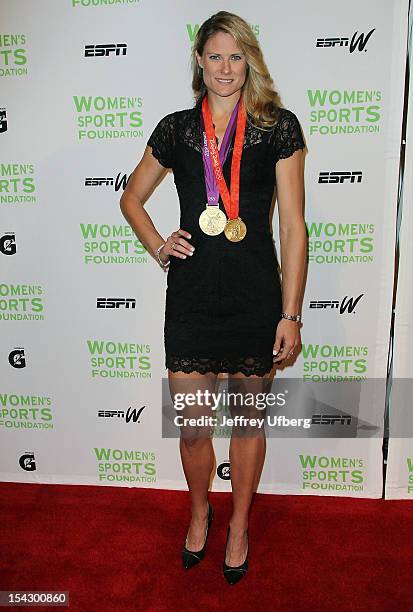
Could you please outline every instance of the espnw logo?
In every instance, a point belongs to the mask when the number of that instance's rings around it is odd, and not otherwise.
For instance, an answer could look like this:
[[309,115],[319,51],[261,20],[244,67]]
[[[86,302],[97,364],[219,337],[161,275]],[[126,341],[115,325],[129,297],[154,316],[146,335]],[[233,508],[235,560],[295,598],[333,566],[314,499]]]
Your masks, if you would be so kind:
[[327,171],[325,172],[320,172],[319,174],[318,183],[341,184],[346,182],[353,183],[357,182],[358,183],[362,183],[362,171],[333,171],[329,172]]
[[111,55],[115,55],[117,56],[122,55],[126,55],[127,51],[127,44],[123,43],[115,43],[109,44],[85,45],[85,57],[107,57]]
[[5,255],[12,255],[16,254],[16,237],[14,232],[7,232],[2,236],[0,238],[0,252]]
[[7,115],[6,108],[0,108],[0,133],[5,132],[7,131],[8,127],[7,119]]
[[365,36],[364,32],[359,34],[356,30],[353,35],[351,39],[345,36],[336,37],[316,38],[316,47],[330,48],[335,47],[341,47],[348,48],[350,53],[353,53],[356,49],[360,52],[367,51],[366,46],[371,36],[375,30],[375,28],[371,30]]
[[341,304],[338,300],[311,300],[308,308],[315,309],[338,309],[340,314],[349,313],[353,313],[356,306],[364,294],[361,294],[356,298],[346,296],[341,300]]
[[217,468],[217,474],[221,479],[226,480],[230,480],[230,462],[222,462]]
[[122,188],[124,190],[130,178],[130,174],[129,176],[125,173],[122,174],[119,172],[116,177],[85,177],[85,186],[114,186],[115,193]]
[[19,464],[22,469],[26,471],[35,471],[36,469],[36,465],[34,456],[34,452],[25,452],[19,459]]
[[128,409],[126,412],[123,410],[98,410],[98,417],[109,418],[113,418],[115,417],[123,419],[127,424],[131,421],[135,423],[140,423],[139,418],[143,411],[145,407],[145,405],[138,409],[130,407]]
[[24,349],[25,348],[17,347],[9,353],[8,360],[11,366],[17,369],[21,369],[25,367],[26,367],[26,363]]
[[121,307],[128,309],[130,308],[135,309],[136,305],[136,298],[113,298],[97,297],[97,308],[104,309],[117,309]]

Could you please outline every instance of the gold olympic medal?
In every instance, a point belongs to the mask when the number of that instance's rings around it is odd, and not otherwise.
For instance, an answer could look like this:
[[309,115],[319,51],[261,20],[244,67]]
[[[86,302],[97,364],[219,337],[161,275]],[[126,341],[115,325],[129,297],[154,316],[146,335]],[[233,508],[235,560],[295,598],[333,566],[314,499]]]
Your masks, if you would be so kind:
[[228,240],[235,242],[241,241],[245,236],[247,232],[247,229],[245,224],[239,216],[235,219],[229,219],[224,229],[224,233]]
[[225,213],[217,206],[212,206],[206,203],[206,208],[201,214],[199,218],[199,224],[202,231],[208,235],[213,236],[220,234],[224,229],[226,225],[227,221]]

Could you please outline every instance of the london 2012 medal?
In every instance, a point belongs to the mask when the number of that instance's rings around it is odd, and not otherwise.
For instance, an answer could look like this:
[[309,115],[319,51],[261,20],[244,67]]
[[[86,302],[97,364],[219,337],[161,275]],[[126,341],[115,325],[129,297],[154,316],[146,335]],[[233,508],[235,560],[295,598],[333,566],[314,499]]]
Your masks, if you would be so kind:
[[245,224],[241,218],[239,217],[233,219],[229,219],[224,229],[225,236],[232,242],[238,242],[242,240],[245,236],[247,232],[247,229]]
[[202,112],[206,135],[204,142],[205,159],[208,156],[208,165],[212,167],[213,172],[228,218],[224,230],[225,237],[232,242],[239,242],[245,238],[247,231],[246,225],[239,215],[240,175],[241,156],[242,158],[246,120],[246,116],[241,97],[234,109],[230,120],[235,122],[235,111],[237,110],[235,138],[234,148],[231,166],[231,192],[229,192],[223,173],[220,157],[217,147],[214,128],[208,102],[208,98],[206,95],[202,102]]
[[224,229],[226,225],[227,221],[225,214],[218,206],[206,204],[206,208],[201,214],[199,218],[199,224],[201,229],[204,233],[208,235],[213,236],[220,234]]

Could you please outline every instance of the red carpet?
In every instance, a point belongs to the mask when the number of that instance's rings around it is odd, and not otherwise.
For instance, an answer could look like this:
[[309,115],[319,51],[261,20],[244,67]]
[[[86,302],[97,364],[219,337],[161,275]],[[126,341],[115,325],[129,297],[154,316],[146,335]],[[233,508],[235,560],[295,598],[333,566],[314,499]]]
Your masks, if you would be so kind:
[[[245,610],[256,609],[278,611],[350,611],[389,612],[413,610],[413,502],[310,496],[256,495],[250,520],[250,571],[238,585],[228,586],[221,572],[227,525],[231,504],[230,493],[214,493],[209,495],[216,514],[210,532],[207,555],[201,564],[190,570],[181,569],[180,553],[189,521],[189,493],[153,489],[0,483],[1,514],[0,529],[1,554],[0,569],[0,590],[65,590],[70,592],[70,611],[98,611]],[[18,608],[35,610],[52,608]]]

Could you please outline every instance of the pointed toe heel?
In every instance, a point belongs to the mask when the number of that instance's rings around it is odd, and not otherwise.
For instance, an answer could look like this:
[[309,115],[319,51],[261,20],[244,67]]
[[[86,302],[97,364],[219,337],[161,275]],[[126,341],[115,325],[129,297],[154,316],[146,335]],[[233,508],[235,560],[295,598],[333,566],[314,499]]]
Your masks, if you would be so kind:
[[[246,574],[248,570],[248,558],[249,550],[247,550],[247,554],[244,562],[240,565],[235,567],[227,565],[225,561],[226,551],[226,545],[225,548],[223,567],[223,572],[224,576],[229,584],[233,585],[239,582]],[[230,529],[230,527],[228,527],[227,537],[226,544],[227,546]],[[247,532],[247,538],[248,536],[248,530]]]
[[189,569],[193,567],[199,563],[203,559],[205,555],[210,526],[212,521],[213,515],[213,510],[212,506],[208,503],[208,511],[207,524],[205,536],[205,540],[203,548],[198,551],[191,551],[187,549],[185,545],[182,550],[182,562],[185,569]]
[[227,581],[231,586],[239,582],[246,574],[248,570],[248,563],[246,559],[243,564],[237,567],[232,567],[228,566],[224,563],[223,573]]
[[183,565],[185,569],[189,569],[196,565],[202,560],[204,555],[201,555],[201,551],[197,552],[194,552],[190,551],[184,547],[183,551],[182,552],[182,559]]

